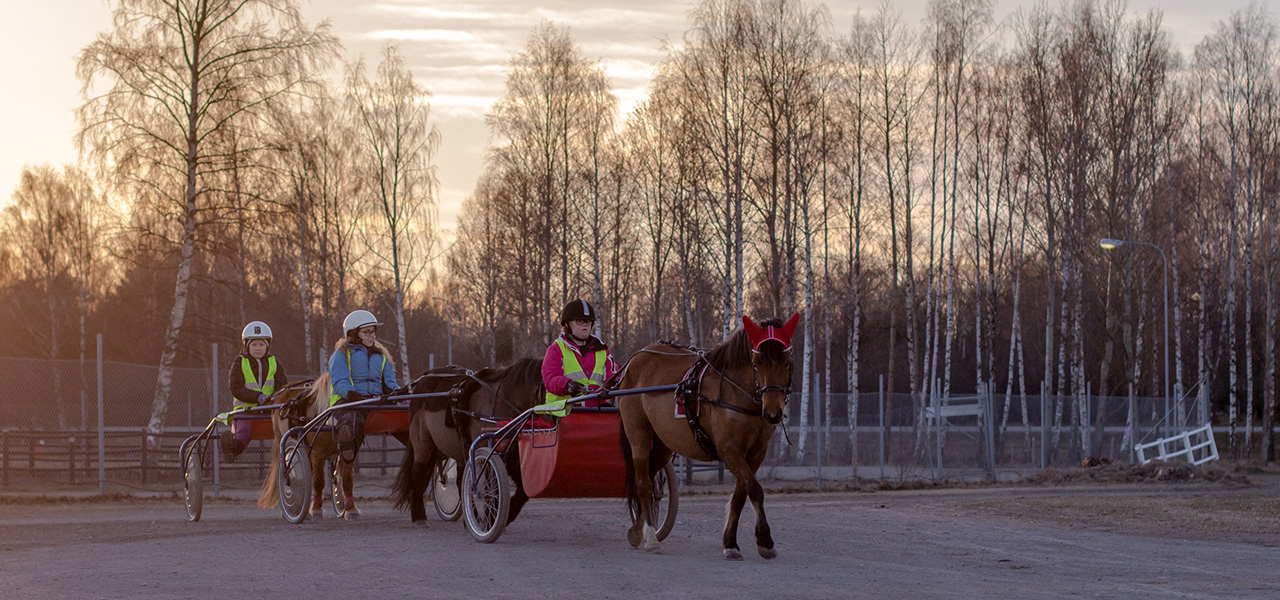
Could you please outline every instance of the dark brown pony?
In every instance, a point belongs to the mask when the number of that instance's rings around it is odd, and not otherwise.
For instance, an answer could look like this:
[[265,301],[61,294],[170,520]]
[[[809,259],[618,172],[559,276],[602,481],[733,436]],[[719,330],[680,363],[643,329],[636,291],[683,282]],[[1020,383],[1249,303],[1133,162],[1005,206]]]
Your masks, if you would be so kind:
[[[457,481],[462,481],[462,470],[467,461],[471,443],[481,432],[485,425],[478,417],[510,419],[527,409],[543,402],[541,360],[525,358],[501,368],[487,368],[470,375],[455,367],[435,369],[414,382],[412,393],[430,393],[454,390],[455,403],[449,397],[411,400],[409,437],[404,459],[393,489],[394,505],[400,509],[408,508],[412,522],[425,524],[426,514],[423,497],[437,471],[447,458],[453,458],[458,466]],[[528,498],[521,484],[519,458],[507,462],[508,473],[516,484],[516,493],[512,500],[508,522],[513,521]]]
[[646,551],[659,549],[650,503],[637,500],[652,497],[652,477],[670,461],[673,452],[700,461],[721,461],[736,479],[723,530],[723,557],[736,560],[742,559],[737,540],[738,523],[746,498],[750,498],[757,517],[755,533],[759,555],[767,559],[777,556],[763,507],[763,489],[754,475],[767,453],[776,425],[781,421],[789,392],[792,368],[790,340],[799,318],[798,312],[785,323],[773,318],[757,324],[743,316],[743,327],[707,353],[668,344],[652,344],[635,353],[624,369],[619,389],[671,385],[696,377],[704,361],[707,366],[698,384],[685,397],[687,411],[695,411],[703,433],[696,436],[687,418],[676,418],[676,396],[670,392],[620,397],[618,403],[622,424],[622,447],[628,475],[628,503],[635,516],[627,538],[633,548],[643,543]]

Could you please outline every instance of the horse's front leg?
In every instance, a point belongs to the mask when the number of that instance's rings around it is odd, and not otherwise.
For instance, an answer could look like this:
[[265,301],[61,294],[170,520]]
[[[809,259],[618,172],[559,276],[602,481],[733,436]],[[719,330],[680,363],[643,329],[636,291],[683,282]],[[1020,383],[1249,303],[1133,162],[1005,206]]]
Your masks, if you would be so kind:
[[[763,507],[764,490],[755,476],[755,468],[740,455],[732,454],[724,457],[724,462],[734,475],[736,480],[735,491],[730,503],[724,538],[725,544],[725,558],[732,558],[730,548],[737,552],[736,531],[745,498],[750,498],[757,518],[755,532],[758,552],[763,558],[771,559],[777,556]],[[739,551],[737,558],[742,558]]]
[[506,467],[509,476],[515,485],[516,492],[511,499],[507,523],[509,525],[514,522],[519,515],[524,505],[528,502],[529,498],[523,486],[522,475],[519,460],[518,446],[512,456],[512,460],[506,462]]
[[771,559],[777,556],[770,528],[766,518],[763,505],[764,491],[755,476],[768,451],[768,442],[759,444],[749,452],[748,466],[749,472],[749,480],[748,493],[757,517],[755,532],[758,552],[764,559]]
[[737,531],[739,524],[741,512],[744,506],[747,495],[743,482],[739,479],[735,483],[735,488],[726,506],[726,519],[722,537],[723,545],[723,558],[730,560],[742,560],[743,557],[739,549],[737,538]]
[[356,520],[360,515],[360,510],[355,506],[354,493],[353,463],[339,459],[339,478],[341,482],[342,490],[344,497],[344,504],[343,517],[347,520]]
[[312,504],[309,510],[309,516],[314,519],[323,519],[323,503],[326,495],[325,484],[325,475],[327,458],[321,453],[312,451],[310,454],[310,460],[312,476],[312,485],[313,489]]
[[758,552],[760,556],[766,559],[776,558],[777,554],[763,507],[764,492],[762,487],[755,478],[753,473],[748,488],[748,493],[757,517],[755,532]]

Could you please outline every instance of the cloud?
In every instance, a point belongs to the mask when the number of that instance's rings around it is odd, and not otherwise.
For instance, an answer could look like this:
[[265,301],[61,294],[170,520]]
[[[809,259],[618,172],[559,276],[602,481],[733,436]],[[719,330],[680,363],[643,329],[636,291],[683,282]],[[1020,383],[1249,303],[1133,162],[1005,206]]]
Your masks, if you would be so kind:
[[402,41],[427,42],[473,43],[479,40],[475,34],[464,31],[437,29],[399,29],[389,30],[385,29],[372,31],[364,35],[365,38],[377,40],[397,40]]

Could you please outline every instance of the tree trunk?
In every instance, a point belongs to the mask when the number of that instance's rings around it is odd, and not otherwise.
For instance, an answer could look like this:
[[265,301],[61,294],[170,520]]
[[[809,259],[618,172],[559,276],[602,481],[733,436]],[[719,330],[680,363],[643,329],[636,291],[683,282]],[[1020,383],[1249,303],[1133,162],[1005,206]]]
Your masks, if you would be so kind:
[[173,364],[175,360],[181,331],[185,316],[194,252],[196,222],[194,196],[194,186],[195,170],[193,161],[188,172],[188,197],[182,242],[174,293],[174,301],[165,335],[164,344],[157,376],[156,392],[153,398],[152,410],[146,430],[148,449],[158,449],[167,413],[173,375]]

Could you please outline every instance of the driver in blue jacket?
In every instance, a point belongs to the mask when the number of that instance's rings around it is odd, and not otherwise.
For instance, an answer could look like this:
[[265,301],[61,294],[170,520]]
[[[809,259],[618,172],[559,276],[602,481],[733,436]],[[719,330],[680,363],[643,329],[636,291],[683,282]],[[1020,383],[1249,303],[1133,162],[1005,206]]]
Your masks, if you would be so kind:
[[[368,310],[355,310],[344,319],[344,338],[338,341],[328,364],[331,385],[330,406],[356,401],[396,392],[397,386],[393,363],[388,351],[377,339],[377,327],[382,325]],[[367,410],[355,409],[337,413],[334,438],[339,450],[339,460],[354,463],[364,436],[363,428]]]

